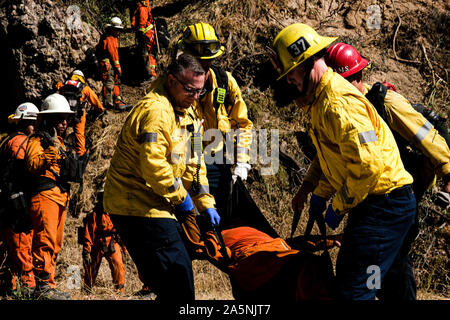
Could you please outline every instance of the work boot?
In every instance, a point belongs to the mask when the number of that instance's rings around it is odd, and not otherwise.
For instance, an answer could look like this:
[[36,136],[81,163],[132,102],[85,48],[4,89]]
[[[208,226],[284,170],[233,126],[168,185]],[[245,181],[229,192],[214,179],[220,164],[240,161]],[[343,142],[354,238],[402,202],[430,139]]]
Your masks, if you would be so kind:
[[152,76],[148,78],[140,83],[140,85],[142,85],[146,86],[152,83],[156,78],[157,77]]
[[71,298],[70,294],[66,292],[61,291],[54,288],[50,287],[48,283],[43,283],[45,284],[38,284],[35,289],[33,295],[34,299],[39,300],[70,300]]
[[150,300],[155,300],[156,296],[156,294],[152,292],[148,286],[144,286],[142,289],[134,293],[133,292],[133,296],[141,299]]
[[12,294],[15,298],[20,299],[30,299],[34,296],[34,292],[36,287],[21,286],[21,287],[16,289],[12,291]]
[[119,111],[120,112],[125,111],[132,108],[132,105],[125,104],[121,99],[117,99],[115,103],[115,109]]

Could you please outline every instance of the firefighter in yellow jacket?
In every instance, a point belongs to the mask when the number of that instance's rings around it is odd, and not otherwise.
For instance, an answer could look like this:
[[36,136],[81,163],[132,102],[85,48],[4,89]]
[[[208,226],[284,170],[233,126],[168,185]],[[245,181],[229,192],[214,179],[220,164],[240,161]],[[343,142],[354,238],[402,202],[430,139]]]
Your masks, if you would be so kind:
[[[371,104],[357,89],[328,67],[324,59],[327,47],[338,38],[334,37],[323,37],[308,25],[295,23],[285,28],[275,37],[271,59],[281,78],[285,76],[288,82],[296,86],[302,97],[302,105],[306,106],[311,120],[309,132],[317,151],[316,157],[324,176],[336,193],[325,213],[325,222],[333,229],[337,228],[344,215],[348,214],[347,226],[344,231],[343,244],[339,253],[336,268],[338,299],[374,299],[376,292],[394,261],[398,256],[404,239],[414,220],[416,209],[415,199],[411,186],[413,179],[404,167],[392,133]],[[376,268],[375,284],[368,286],[369,277],[375,272],[370,268]],[[326,201],[319,201],[321,206],[326,207]]]
[[[418,205],[427,189],[434,185],[437,176],[444,178],[444,193],[450,188],[450,150],[445,140],[427,119],[412,106],[408,100],[395,91],[395,87],[385,82],[386,86],[377,82],[372,88],[362,81],[364,67],[369,65],[370,61],[362,56],[353,46],[343,43],[337,43],[327,49],[327,63],[337,72],[351,83],[369,99],[379,114],[393,132],[405,167],[414,178],[413,188]],[[405,265],[395,263],[386,276],[382,289],[377,295],[380,299],[399,300],[416,300],[416,286],[413,274],[409,274],[403,271],[411,270],[411,261],[408,256],[412,243],[417,236],[419,225],[418,216],[416,215],[415,223],[408,234],[401,249],[404,255],[408,257],[405,261]],[[411,147],[421,150],[422,154],[413,151]],[[318,194],[327,187],[317,189]],[[320,185],[325,186],[324,180]]]
[[[189,26],[184,29],[182,37],[178,43],[179,49],[196,57],[200,62],[207,74],[203,92],[195,106],[195,111],[200,119],[204,120],[203,126],[204,132],[205,160],[207,167],[207,172],[211,193],[215,198],[219,209],[225,210],[226,201],[223,197],[231,180],[239,177],[243,180],[247,180],[247,175],[250,168],[250,149],[253,124],[248,118],[247,107],[235,78],[228,72],[212,64],[216,58],[222,55],[226,49],[221,44],[215,29],[209,24],[201,22]],[[229,139],[236,139],[232,144],[234,150],[225,150],[225,138],[234,130],[237,136]],[[236,164],[232,175],[227,164]],[[225,153],[229,156],[234,155],[226,160]]]
[[[414,190],[417,202],[421,200],[425,191],[433,185],[437,176],[444,178],[444,190],[450,189],[450,150],[445,140],[434,127],[432,123],[419,112],[414,107],[405,97],[396,92],[395,87],[387,83],[377,83],[371,87],[363,82],[363,71],[370,61],[361,56],[359,52],[349,44],[341,43],[336,43],[328,49],[327,61],[332,68],[356,87],[370,100],[384,120],[392,130],[406,168],[414,176]],[[412,146],[420,150],[424,156],[417,157],[408,151],[408,146]]]
[[203,156],[198,144],[202,122],[195,116],[191,106],[198,97],[203,88],[205,73],[198,61],[192,56],[183,54],[171,63],[167,75],[161,76],[153,82],[149,93],[134,106],[127,118],[121,131],[106,179],[104,191],[104,208],[108,213],[145,283],[151,287],[160,301],[189,301],[195,299],[192,265],[189,255],[180,236],[181,228],[177,220],[182,220],[196,210],[207,217],[213,225],[220,222],[213,197],[209,193]]

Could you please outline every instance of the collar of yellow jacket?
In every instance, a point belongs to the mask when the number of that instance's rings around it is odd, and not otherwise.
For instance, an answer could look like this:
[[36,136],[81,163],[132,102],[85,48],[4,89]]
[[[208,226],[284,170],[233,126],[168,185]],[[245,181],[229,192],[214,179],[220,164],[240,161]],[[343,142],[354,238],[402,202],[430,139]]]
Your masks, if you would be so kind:
[[317,99],[320,95],[326,86],[327,86],[331,79],[335,74],[331,67],[328,67],[328,68],[322,76],[316,89],[314,96],[314,100],[318,100]]

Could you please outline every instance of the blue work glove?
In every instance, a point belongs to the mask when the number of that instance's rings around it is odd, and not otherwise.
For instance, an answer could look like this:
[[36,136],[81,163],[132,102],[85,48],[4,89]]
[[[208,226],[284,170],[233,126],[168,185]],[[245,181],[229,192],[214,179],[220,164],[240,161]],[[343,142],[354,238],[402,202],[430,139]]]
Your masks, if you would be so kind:
[[325,210],[326,208],[326,204],[327,200],[325,198],[312,194],[310,200],[309,214],[313,216],[321,215]]
[[328,226],[332,229],[335,230],[339,225],[344,216],[340,215],[339,215],[333,210],[332,205],[333,204],[330,204],[325,214],[325,221]]
[[195,207],[189,194],[188,192],[187,194],[184,201],[180,204],[175,206],[176,213],[183,214],[193,213]]
[[219,225],[220,221],[220,217],[216,209],[213,208],[209,208],[205,210],[205,217],[206,215],[209,219],[213,227],[214,226]]

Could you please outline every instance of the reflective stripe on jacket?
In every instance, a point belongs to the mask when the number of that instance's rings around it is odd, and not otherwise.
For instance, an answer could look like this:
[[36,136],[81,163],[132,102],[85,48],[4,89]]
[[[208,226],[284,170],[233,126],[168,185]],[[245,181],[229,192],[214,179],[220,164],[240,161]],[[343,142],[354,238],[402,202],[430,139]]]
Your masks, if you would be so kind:
[[[175,219],[172,206],[180,204],[185,198],[188,189],[199,212],[214,207],[215,203],[213,196],[209,194],[209,189],[203,157],[200,152],[200,164],[197,156],[187,159],[190,144],[191,132],[200,132],[200,121],[194,117],[191,107],[183,111],[177,110],[177,116],[164,88],[166,77],[161,77],[152,84],[150,91],[130,112],[121,131],[106,179],[103,204],[106,212],[113,214]],[[198,190],[194,193],[193,181],[197,181],[198,176]],[[196,173],[199,168],[199,177]]]
[[[450,150],[445,140],[437,131],[429,121],[420,113],[413,108],[408,100],[398,93],[392,90],[387,90],[384,102],[387,118],[386,120],[391,130],[398,132],[403,138],[412,143],[430,160],[436,174],[441,177],[450,173]],[[366,92],[369,88],[365,83],[364,88]]]
[[152,16],[150,7],[143,5],[139,3],[137,8],[133,14],[131,23],[132,27],[145,34],[149,31],[153,29],[152,20]]
[[[211,129],[219,129],[224,135],[232,129],[235,130],[239,129],[239,141],[234,152],[237,156],[237,162],[249,163],[250,158],[250,147],[252,139],[252,133],[253,123],[248,119],[247,108],[246,104],[242,97],[241,91],[236,81],[231,73],[227,72],[228,79],[229,97],[231,102],[231,106],[219,105],[217,112],[213,101],[215,91],[218,86],[216,76],[211,68],[209,71],[212,82],[212,91],[205,94],[199,101],[194,104],[194,109],[200,119],[204,119],[204,131]],[[223,141],[212,149],[215,153],[223,148]],[[212,141],[204,141],[206,147]]]
[[314,101],[310,108],[311,118],[311,125],[310,134],[317,151],[317,156],[324,176],[337,192],[333,202],[333,209],[345,213],[365,199],[370,194],[385,194],[399,187],[413,183],[413,178],[404,168],[398,149],[391,131],[367,99],[351,84],[329,68],[322,77],[316,89]]

